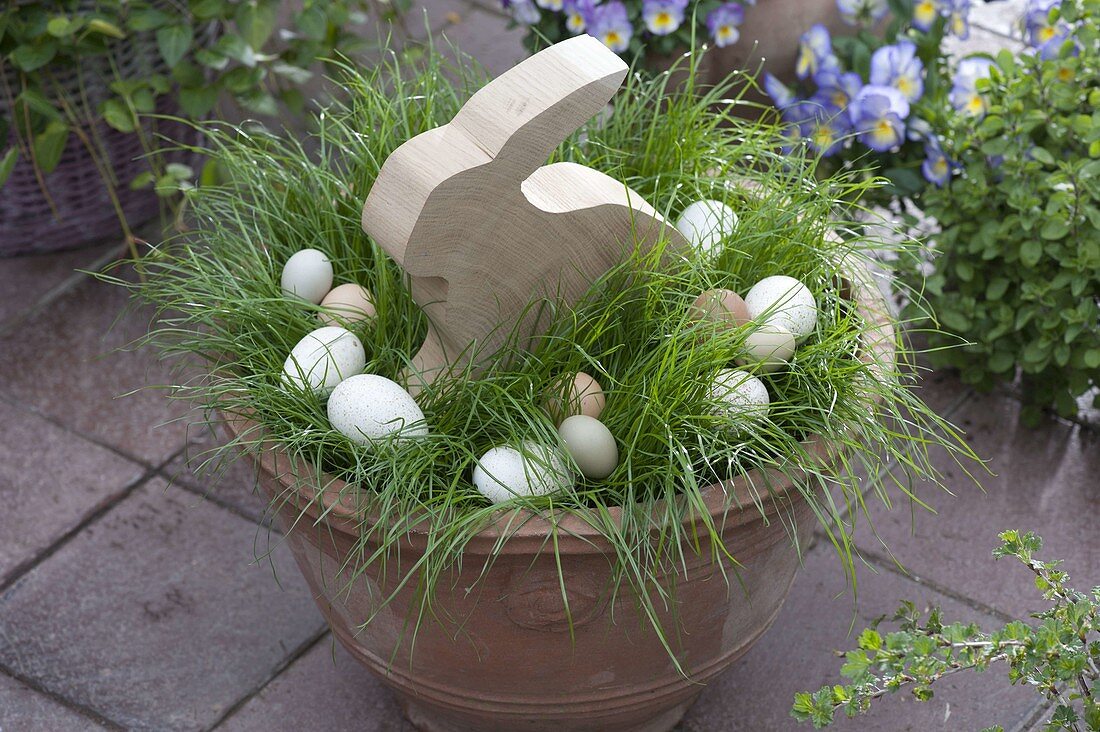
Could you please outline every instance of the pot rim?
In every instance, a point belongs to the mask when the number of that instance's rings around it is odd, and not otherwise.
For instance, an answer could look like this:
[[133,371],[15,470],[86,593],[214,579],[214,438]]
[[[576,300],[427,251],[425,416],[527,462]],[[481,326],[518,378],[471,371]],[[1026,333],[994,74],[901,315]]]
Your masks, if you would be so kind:
[[[346,481],[324,471],[317,482],[298,480],[295,462],[277,442],[261,438],[258,449],[247,449],[262,471],[272,477],[283,489],[283,495],[316,525],[322,521],[332,527],[357,537],[363,524],[374,525],[378,519],[378,513],[368,506],[357,506]],[[793,485],[782,480],[785,476],[776,468],[765,470],[757,468],[727,480],[714,483],[701,489],[703,502],[711,519],[724,516],[722,526],[745,524],[745,508],[754,507],[763,515],[775,512],[766,509],[789,494]],[[555,521],[524,507],[500,508],[473,539],[495,543],[502,540],[527,539],[542,541],[555,529],[564,537],[574,537],[589,546],[602,540],[602,532],[575,510],[556,515]],[[865,348],[859,359],[877,372],[883,362],[893,362],[896,356],[895,329],[885,300],[866,265],[848,266],[849,276],[842,284],[868,325],[864,332]],[[234,439],[249,433],[262,433],[262,425],[245,415],[221,412],[222,421]],[[813,436],[801,443],[809,460],[825,463],[833,452],[833,446],[818,436]],[[429,522],[410,515],[405,522],[408,535],[427,536]],[[606,507],[611,519],[617,522],[622,516],[622,506]],[[700,517],[693,511],[683,517],[681,524],[693,523]],[[768,493],[762,496],[755,486],[767,486]],[[658,508],[668,499],[660,499],[654,506]]]

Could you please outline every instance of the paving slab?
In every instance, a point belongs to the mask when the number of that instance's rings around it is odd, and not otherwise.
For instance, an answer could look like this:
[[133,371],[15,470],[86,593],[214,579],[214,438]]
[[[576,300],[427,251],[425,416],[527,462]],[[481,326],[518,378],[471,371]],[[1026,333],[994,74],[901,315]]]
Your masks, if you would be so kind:
[[277,729],[310,730],[314,732],[416,732],[405,720],[391,693],[337,643],[328,634],[218,728],[219,732],[266,732]]
[[93,268],[111,254],[122,252],[123,246],[117,240],[100,243],[86,248],[58,253],[0,259],[0,333],[8,329],[43,300],[48,298],[81,276],[76,270]]
[[867,552],[886,556],[887,550],[916,577],[978,601],[1005,614],[1021,618],[1044,607],[1032,584],[1028,570],[1010,559],[994,563],[989,552],[999,543],[995,535],[1003,529],[1033,530],[1044,537],[1043,559],[1065,559],[1065,567],[1079,588],[1100,585],[1100,480],[1100,433],[1051,419],[1035,430],[1019,424],[1020,402],[996,393],[976,396],[964,405],[956,420],[966,432],[971,445],[996,475],[977,474],[985,491],[977,489],[947,455],[938,451],[933,456],[934,465],[945,475],[954,496],[927,484],[912,486],[919,497],[938,512],[898,505],[891,513],[875,502],[870,515],[882,541],[875,538],[865,524],[857,528],[856,543]]
[[521,43],[526,31],[520,26],[509,28],[510,20],[502,15],[480,8],[475,8],[465,16],[463,22],[444,31],[444,36],[462,52],[476,59],[486,70],[489,75],[496,77],[529,55]]
[[167,465],[161,472],[173,484],[187,487],[197,493],[196,500],[208,498],[232,507],[257,522],[265,523],[271,518],[267,514],[269,501],[257,484],[257,472],[252,461],[245,457],[220,453],[219,449],[224,443],[213,430],[204,425],[196,425],[193,430],[192,437],[184,451]]
[[253,562],[256,553],[266,551],[265,530],[214,504],[187,505],[160,479],[138,489],[17,582],[0,599],[0,667],[84,708],[88,708],[128,729],[191,730],[208,727],[268,680],[300,648],[314,641],[324,624],[285,546],[276,547],[271,561]]
[[0,673],[0,730],[19,732],[34,730],[49,730],[53,732],[70,732],[100,730],[105,728],[93,720],[36,691],[6,674]]
[[[799,726],[788,714],[797,691],[815,691],[824,685],[844,682],[839,672],[842,661],[832,653],[856,647],[856,634],[876,618],[893,613],[903,599],[912,600],[919,608],[940,605],[947,619],[996,624],[996,619],[891,572],[858,568],[859,594],[853,631],[853,602],[838,561],[830,545],[820,542],[811,550],[774,625],[740,661],[706,688],[681,725],[683,732],[771,732],[813,728],[808,725]],[[878,701],[869,713],[851,720],[839,719],[832,729],[866,732],[917,732],[975,730],[998,723],[1010,730],[1027,718],[1038,699],[1030,689],[1012,686],[999,674],[1005,669],[992,669],[989,673],[951,676],[935,683],[933,700],[919,704],[904,692]]]
[[0,336],[0,393],[23,405],[32,407],[85,437],[112,446],[151,465],[159,465],[185,445],[186,423],[173,421],[187,414],[187,408],[181,402],[168,399],[164,390],[141,388],[174,383],[168,364],[159,362],[149,350],[123,352],[118,350],[146,332],[152,313],[147,307],[125,312],[129,294],[122,288],[87,278],[12,330]]
[[0,424],[4,425],[0,448],[0,532],[0,587],[21,567],[25,567],[55,542],[76,528],[80,523],[120,495],[143,475],[145,468],[107,449],[83,439],[39,416],[0,399]]

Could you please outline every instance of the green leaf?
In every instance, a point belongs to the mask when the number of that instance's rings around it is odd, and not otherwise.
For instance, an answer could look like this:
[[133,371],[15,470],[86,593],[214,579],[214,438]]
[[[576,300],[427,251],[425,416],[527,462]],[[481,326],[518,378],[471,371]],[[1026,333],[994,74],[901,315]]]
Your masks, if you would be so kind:
[[[46,26],[47,33],[52,36],[59,38],[65,37],[71,35],[75,29],[74,24],[68,17],[62,16],[55,16],[49,20]],[[78,23],[75,27],[79,27]]]
[[183,180],[191,178],[194,174],[193,169],[187,165],[179,163],[168,163],[165,168],[165,172],[169,175],[178,180]]
[[1006,292],[1010,283],[1008,279],[1004,277],[997,277],[992,280],[987,287],[986,292],[986,298],[992,301],[999,300]]
[[327,31],[327,20],[323,11],[315,5],[311,5],[300,13],[297,20],[297,25],[300,32],[307,38],[315,41],[319,41],[323,40]]
[[1096,368],[1100,367],[1100,348],[1091,348],[1085,352],[1084,359],[1085,365],[1089,368]]
[[193,31],[189,26],[181,25],[174,25],[159,29],[156,38],[161,56],[169,67],[174,67],[184,56],[190,47],[193,37]]
[[126,35],[123,30],[116,25],[105,20],[97,18],[89,21],[87,26],[90,31],[118,39],[124,39]]
[[57,50],[57,44],[52,40],[30,44],[25,44],[17,46],[11,55],[12,63],[18,68],[26,72],[30,72],[45,66],[55,57]]
[[1059,218],[1050,218],[1044,224],[1040,230],[1040,236],[1045,239],[1050,240],[1057,240],[1065,237],[1069,231],[1069,227],[1063,219]]
[[226,4],[224,0],[199,0],[201,1],[191,4],[191,12],[198,18],[206,20],[223,16],[226,8]]
[[1029,239],[1021,244],[1020,251],[1020,259],[1021,263],[1028,267],[1033,267],[1041,258],[1043,250],[1042,242],[1035,239]]
[[201,86],[199,87],[189,87],[180,89],[178,98],[182,111],[189,117],[193,119],[199,119],[205,116],[212,110],[218,99],[218,89],[213,86]]
[[104,120],[112,127],[120,132],[129,133],[134,131],[136,122],[132,113],[123,100],[117,98],[113,98],[108,100],[102,105],[101,114]]
[[33,144],[34,159],[44,173],[50,173],[56,168],[60,161],[62,153],[70,135],[70,127],[62,121],[55,120],[50,122],[45,129],[34,137]]
[[1015,364],[1015,358],[1010,352],[1004,351],[998,351],[990,358],[987,365],[989,370],[994,373],[1003,373],[1009,371]]
[[13,146],[8,149],[0,160],[0,187],[2,187],[10,176],[18,160],[19,154],[18,146]]
[[134,12],[129,18],[126,23],[129,28],[135,31],[144,32],[158,29],[167,25],[172,21],[172,16],[156,8],[148,8]]
[[1034,159],[1046,165],[1054,165],[1054,158],[1049,151],[1042,147],[1035,147],[1030,150],[1030,156]]
[[130,182],[129,187],[134,190],[146,188],[153,184],[154,180],[154,174],[150,171],[144,171],[133,178]]
[[277,4],[259,0],[246,0],[238,5],[236,13],[236,21],[240,32],[246,43],[254,50],[262,49],[275,29],[277,22]]
[[287,79],[296,85],[300,85],[306,83],[313,77],[313,73],[307,69],[302,68],[289,64],[280,62],[273,64],[272,69],[274,73]]

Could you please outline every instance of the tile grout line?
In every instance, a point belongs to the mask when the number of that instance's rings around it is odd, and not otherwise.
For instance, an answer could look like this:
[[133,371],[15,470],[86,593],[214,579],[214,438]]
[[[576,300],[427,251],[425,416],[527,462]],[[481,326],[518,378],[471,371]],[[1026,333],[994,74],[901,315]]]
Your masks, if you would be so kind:
[[55,692],[41,685],[35,680],[0,665],[0,672],[64,707],[108,729],[121,731],[125,729],[123,726],[93,709],[72,701]]
[[[87,515],[50,545],[28,560],[18,565],[4,581],[0,583],[0,597],[4,594],[20,580],[56,553],[74,538],[159,474],[157,468],[146,467],[142,474],[132,483],[125,487],[114,497]],[[172,453],[164,463],[172,461],[186,447],[181,447]]]
[[890,572],[915,584],[923,586],[949,598],[957,601],[972,609],[994,617],[999,620],[1007,623],[1019,620],[1019,618],[952,589],[933,580],[908,573],[889,557],[872,550],[867,550],[857,547],[858,552],[864,561],[884,571]]
[[[40,312],[47,306],[74,288],[88,276],[74,268],[71,274],[36,300],[25,310],[0,323],[0,336],[6,336],[29,319]],[[99,271],[120,257],[120,250],[124,243],[120,242],[107,252],[91,262],[85,264],[81,268]]]
[[329,633],[329,628],[326,621],[318,632],[307,639],[297,647],[272,670],[268,677],[264,679],[252,689],[245,693],[216,720],[209,726],[204,729],[209,730],[214,730],[222,725],[282,674],[285,670],[320,643]]
[[[167,460],[155,463],[144,458],[127,452],[98,436],[87,434],[68,425],[55,416],[41,410],[35,405],[25,403],[12,394],[0,388],[0,400],[4,401],[16,408],[44,420],[70,434],[105,449],[118,456],[135,463],[149,470],[158,470],[177,456],[182,448],[175,450]],[[152,429],[168,425],[185,417],[180,417],[160,424],[154,425]]]
[[[261,528],[274,528],[262,517],[258,519],[232,503],[221,498],[209,491],[205,491],[197,486],[192,485],[188,481],[168,475],[163,467],[155,471],[156,476],[165,480],[169,487],[177,488],[219,507]],[[176,453],[173,458],[178,457],[180,453]]]

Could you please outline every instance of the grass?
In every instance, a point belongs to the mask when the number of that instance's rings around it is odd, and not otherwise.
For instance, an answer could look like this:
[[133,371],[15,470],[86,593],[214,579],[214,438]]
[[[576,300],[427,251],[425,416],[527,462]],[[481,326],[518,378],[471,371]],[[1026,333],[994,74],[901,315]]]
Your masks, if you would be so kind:
[[[298,480],[336,491],[330,477],[346,480],[350,497],[379,520],[362,522],[353,572],[383,564],[412,524],[428,534],[429,552],[417,569],[422,601],[415,627],[433,611],[433,590],[470,539],[498,514],[470,482],[473,464],[489,447],[529,440],[555,445],[556,429],[541,406],[543,396],[559,377],[582,369],[596,376],[609,396],[602,420],[617,438],[623,460],[612,476],[546,497],[518,498],[512,502],[552,521],[575,515],[597,529],[614,549],[615,591],[631,590],[664,640],[671,637],[656,619],[670,592],[661,578],[699,551],[734,565],[705,509],[703,536],[689,535],[682,520],[702,506],[705,486],[759,468],[775,470],[808,501],[855,587],[851,517],[869,512],[856,473],[869,476],[881,501],[914,500],[908,480],[940,481],[929,452],[940,447],[958,458],[974,459],[956,431],[915,396],[907,343],[897,340],[898,359],[861,360],[871,326],[845,298],[840,285],[858,264],[910,257],[910,244],[865,238],[843,213],[871,184],[859,173],[819,179],[814,158],[787,151],[785,131],[771,122],[735,118],[751,80],[735,76],[718,89],[694,89],[693,59],[687,58],[686,89],[674,90],[668,74],[649,80],[633,73],[617,96],[609,124],[585,128],[562,145],[551,158],[587,164],[624,181],[670,218],[698,197],[725,199],[739,214],[739,227],[718,257],[663,257],[663,249],[636,254],[595,284],[586,298],[569,310],[547,302],[553,325],[528,351],[504,349],[476,379],[463,372],[443,378],[418,396],[432,433],[425,439],[360,448],[329,427],[322,399],[281,387],[282,363],[295,343],[316,326],[316,307],[282,297],[278,281],[283,262],[302,247],[320,248],[334,261],[337,282],[358,281],[374,293],[378,319],[354,328],[368,350],[366,371],[397,379],[425,335],[425,319],[407,293],[400,270],[362,233],[360,207],[384,159],[404,140],[449,120],[484,77],[431,48],[417,57],[392,52],[374,70],[346,69],[347,101],[318,114],[316,135],[304,141],[252,127],[210,126],[206,134],[220,178],[190,193],[196,229],[187,236],[161,245],[135,264],[146,279],[128,286],[159,309],[159,319],[145,340],[182,363],[201,360],[203,378],[177,385],[176,396],[194,401],[214,420],[219,413],[247,415],[292,458]],[[738,435],[723,424],[706,392],[711,379],[738,356],[748,329],[724,331],[687,319],[687,307],[704,288],[725,287],[744,293],[758,280],[773,273],[799,277],[813,292],[821,310],[817,329],[785,370],[762,376],[773,398],[769,419],[750,433]],[[828,465],[814,458],[803,443],[812,435],[834,445]],[[768,509],[778,485],[754,485],[756,510]],[[262,436],[251,432],[228,446],[257,450]],[[904,479],[880,480],[891,462],[900,465]]]

